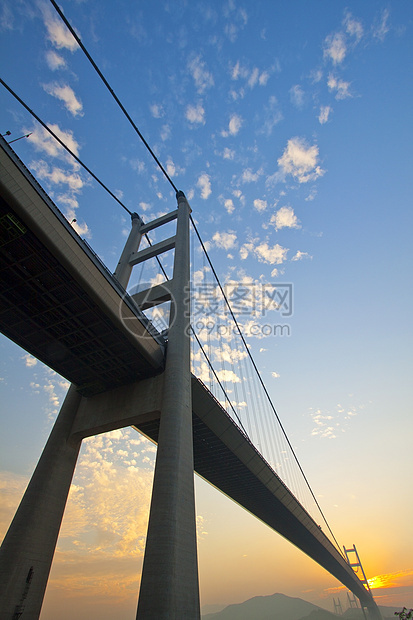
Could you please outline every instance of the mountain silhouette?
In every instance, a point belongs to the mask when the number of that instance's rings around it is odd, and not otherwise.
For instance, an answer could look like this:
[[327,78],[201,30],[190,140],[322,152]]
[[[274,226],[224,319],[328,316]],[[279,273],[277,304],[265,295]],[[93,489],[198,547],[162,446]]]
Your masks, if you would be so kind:
[[203,620],[313,620],[337,620],[337,616],[313,604],[298,598],[289,597],[283,594],[278,593],[270,596],[260,596],[254,597],[242,603],[230,605],[219,612],[203,616]]
[[[202,616],[202,620],[338,620],[339,617],[343,620],[364,620],[364,616],[361,609],[348,609],[341,617],[316,605],[299,598],[294,598],[278,593],[270,596],[260,596],[254,597],[242,603],[229,605],[220,611],[215,613],[209,613]],[[380,610],[384,619],[393,620],[395,612],[398,608],[382,607],[381,605]]]

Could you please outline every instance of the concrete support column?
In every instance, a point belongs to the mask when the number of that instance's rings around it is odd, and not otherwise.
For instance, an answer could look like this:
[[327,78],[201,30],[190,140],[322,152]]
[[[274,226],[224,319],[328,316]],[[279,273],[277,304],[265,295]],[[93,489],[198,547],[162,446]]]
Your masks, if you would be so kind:
[[196,620],[200,617],[197,557],[194,485],[189,325],[190,321],[189,290],[189,219],[190,207],[182,192],[177,192],[178,206],[177,230],[173,277],[171,318],[167,351],[158,445],[146,546],[137,615],[138,620]]
[[126,289],[128,284],[133,267],[130,264],[130,260],[133,254],[137,252],[139,247],[142,235],[141,236],[140,229],[143,222],[137,213],[132,213],[131,217],[132,223],[132,227],[115,271],[114,274],[120,284]]
[[21,617],[25,620],[38,620],[69,490],[81,444],[80,440],[69,444],[68,439],[81,397],[71,385],[41,457],[0,549],[0,619],[5,620],[16,620]]

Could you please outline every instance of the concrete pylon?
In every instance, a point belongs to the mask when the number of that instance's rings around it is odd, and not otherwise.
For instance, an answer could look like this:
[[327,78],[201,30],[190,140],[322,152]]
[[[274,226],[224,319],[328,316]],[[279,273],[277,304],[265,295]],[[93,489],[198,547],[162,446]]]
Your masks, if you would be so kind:
[[130,263],[130,259],[133,254],[138,251],[142,235],[141,234],[140,229],[143,222],[137,213],[132,213],[131,218],[132,227],[115,271],[114,274],[120,284],[126,289],[129,281],[133,266]]
[[[38,620],[40,613],[71,483],[75,469],[82,439],[71,434],[82,399],[73,384],[69,389],[55,424],[17,511],[0,548],[0,619],[15,620],[21,617],[25,620]],[[132,268],[129,262],[130,257],[138,251],[141,238],[140,229],[142,222],[138,214],[132,213],[132,229],[119,261],[116,275],[121,284],[126,288]]]
[[69,390],[44,450],[0,549],[0,618],[7,620],[16,620],[21,617],[25,620],[37,620],[39,616],[70,486],[78,457],[81,441],[68,441],[81,398],[73,386]]
[[190,307],[189,290],[190,280],[189,221],[190,207],[183,193],[177,192],[178,209],[170,321],[156,462],[145,554],[137,614],[137,620],[197,620],[200,616],[196,537],[192,421],[190,358]]
[[[132,214],[132,229],[114,275],[126,289],[133,265],[175,246],[173,279],[168,283],[167,292],[172,300],[165,371],[160,379],[147,380],[161,387],[160,405],[148,400],[148,384],[144,381],[116,389],[116,403],[108,393],[85,399],[71,386],[38,464],[0,549],[0,620],[38,620],[69,491],[83,437],[129,425],[148,409],[161,411],[156,465],[146,548],[137,616],[141,620],[185,619],[196,620],[200,618],[195,509],[190,360],[190,316],[189,205],[183,193],[178,192],[178,210],[145,225],[136,214]],[[176,236],[139,253],[139,247],[142,234],[177,218]],[[152,290],[154,299],[163,300],[166,291]]]

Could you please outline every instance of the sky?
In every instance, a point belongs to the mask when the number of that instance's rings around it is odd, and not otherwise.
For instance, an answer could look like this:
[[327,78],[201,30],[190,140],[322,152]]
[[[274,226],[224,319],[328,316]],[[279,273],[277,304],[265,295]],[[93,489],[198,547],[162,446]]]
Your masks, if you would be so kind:
[[[349,548],[355,543],[378,604],[413,608],[412,499],[411,275],[412,181],[412,2],[403,0],[327,1],[190,1],[62,0],[61,8],[176,185],[187,194],[199,230],[221,282],[235,290],[237,283],[257,295],[264,287],[289,286],[289,305],[264,313],[245,305],[239,317],[251,352],[305,472],[339,543]],[[0,7],[0,76],[43,119],[130,210],[149,220],[176,208],[174,193],[48,1],[1,0]],[[40,620],[79,618],[134,618],[139,585],[156,448],[130,428],[85,440],[74,478]],[[196,490],[201,606],[209,612],[254,596],[283,592],[333,609],[333,595],[346,604],[346,594],[337,581],[284,539],[197,477]],[[75,228],[113,271],[131,226],[128,214],[69,157],[4,88],[0,87],[1,133],[10,132],[9,140],[32,133],[11,145]],[[2,336],[1,345],[0,530],[5,533],[39,456],[68,386],[66,381]],[[197,293],[207,281],[207,269],[194,249],[194,289]],[[154,281],[156,274],[139,274],[140,281]],[[284,336],[273,327],[277,325],[289,326]]]

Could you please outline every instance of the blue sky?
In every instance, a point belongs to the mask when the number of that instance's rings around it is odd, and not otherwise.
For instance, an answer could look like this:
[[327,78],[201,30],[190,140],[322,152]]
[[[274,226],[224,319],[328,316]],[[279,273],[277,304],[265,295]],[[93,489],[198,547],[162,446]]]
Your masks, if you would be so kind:
[[[235,281],[250,285],[292,283],[293,316],[241,317],[245,329],[252,317],[260,324],[289,324],[290,337],[248,337],[248,342],[286,429],[338,540],[348,546],[357,544],[368,576],[397,575],[376,593],[385,604],[413,606],[413,571],[410,542],[412,456],[408,447],[412,429],[411,351],[412,105],[412,3],[403,1],[223,2],[108,2],[63,0],[61,6],[91,54],[179,189],[187,195],[199,230],[222,282]],[[50,124],[130,210],[136,210],[147,221],[175,207],[175,196],[49,2],[2,1],[0,7],[1,77],[46,123]],[[83,611],[97,593],[109,618],[114,600],[132,610],[142,555],[147,504],[154,453],[152,448],[128,430],[88,441],[83,448],[42,619],[52,618],[54,606],[69,599]],[[279,591],[331,605],[326,594],[338,584],[285,542],[197,480],[202,604],[221,605]],[[32,131],[31,137],[14,143],[14,149],[79,232],[113,271],[130,227],[127,213],[62,152],[6,90],[1,87],[2,132],[11,131],[10,140]],[[1,476],[5,499],[0,523],[4,531],[39,455],[65,391],[65,382],[3,338],[1,342],[2,439]],[[113,510],[118,516],[118,531],[106,521],[101,509],[114,486],[118,489]],[[130,511],[136,510],[133,529],[125,512],[125,493]],[[124,477],[139,481],[132,496]],[[123,574],[115,589],[110,574]],[[103,577],[98,567],[111,567]]]

